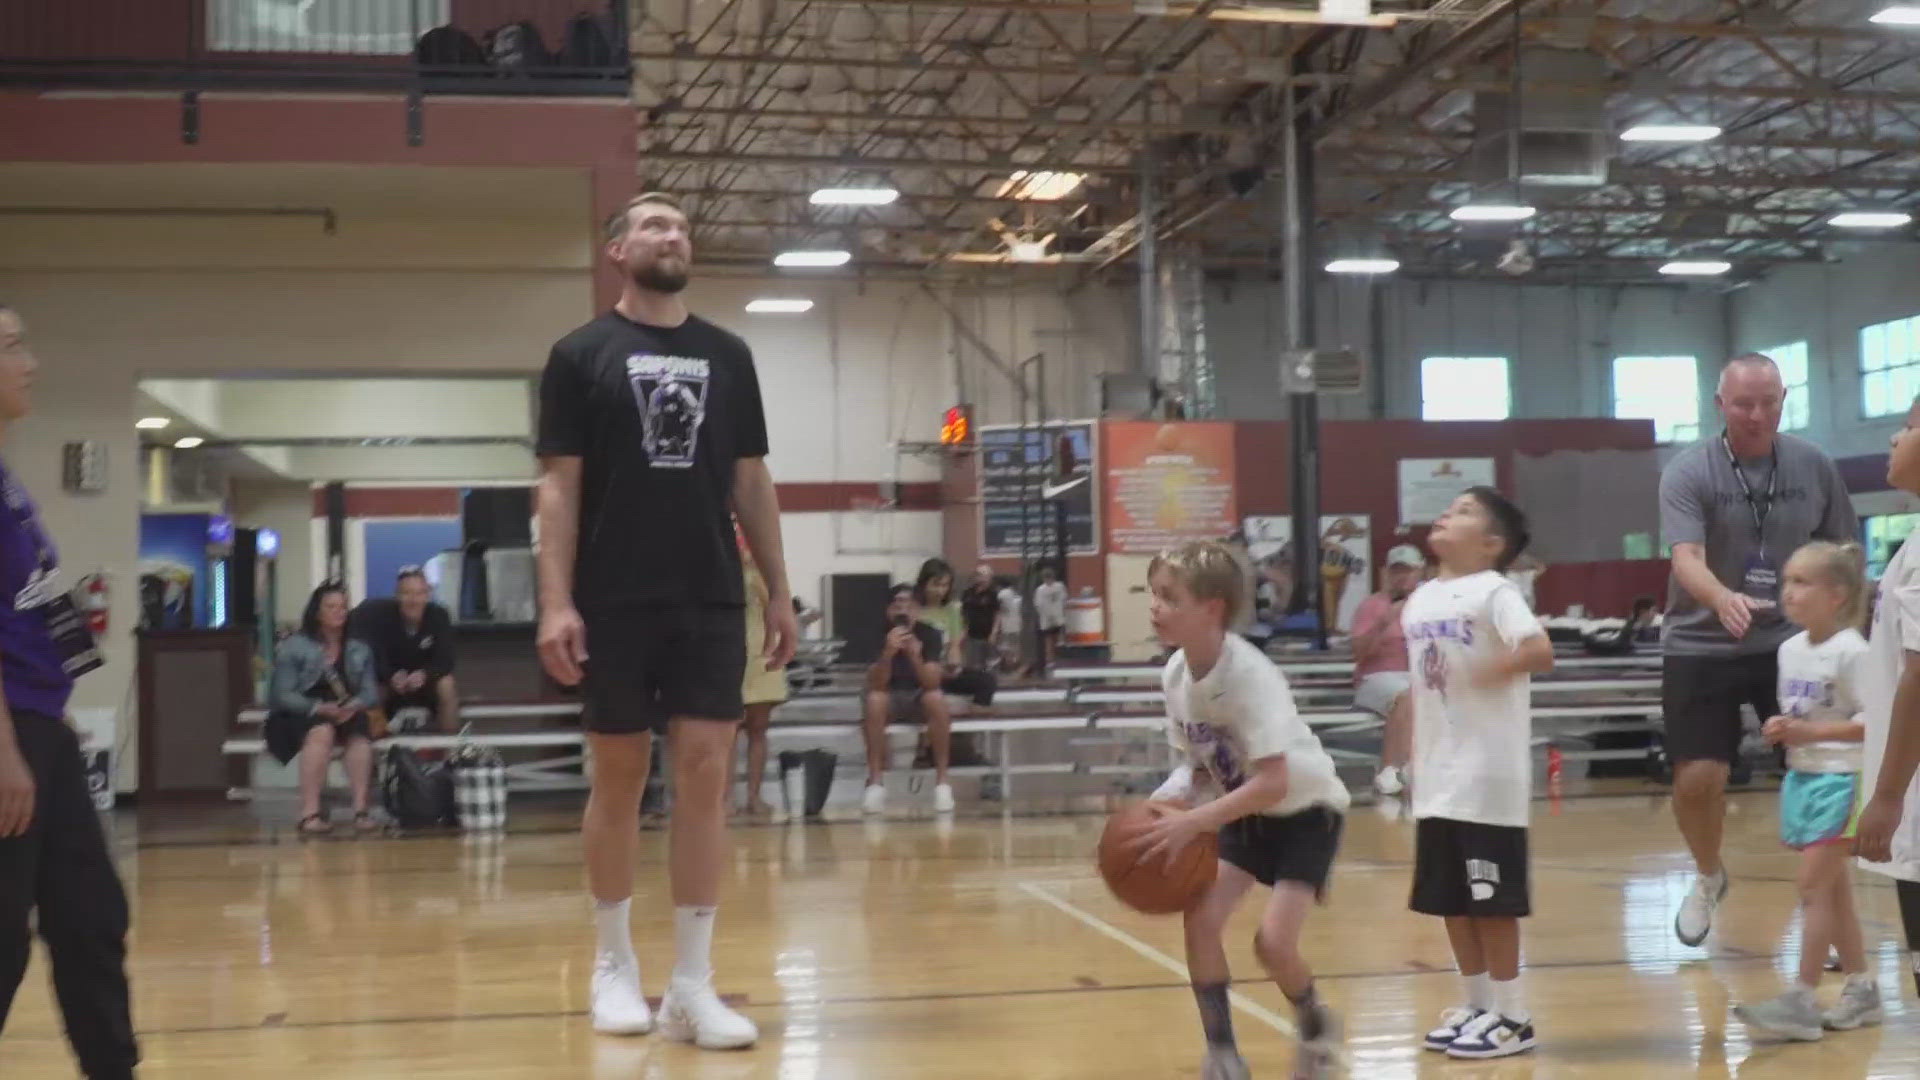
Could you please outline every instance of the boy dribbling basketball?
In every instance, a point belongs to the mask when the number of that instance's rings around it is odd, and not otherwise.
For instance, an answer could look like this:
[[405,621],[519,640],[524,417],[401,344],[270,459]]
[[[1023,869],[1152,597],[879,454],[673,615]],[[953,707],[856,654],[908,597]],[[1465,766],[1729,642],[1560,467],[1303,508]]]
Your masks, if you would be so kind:
[[[1339,1038],[1337,1018],[1317,997],[1311,971],[1297,949],[1307,910],[1324,894],[1350,797],[1328,754],[1296,710],[1285,677],[1269,659],[1243,638],[1226,630],[1247,603],[1243,572],[1231,551],[1216,543],[1194,543],[1156,558],[1151,565],[1152,621],[1157,634],[1174,652],[1163,675],[1171,742],[1181,762],[1152,798],[1186,807],[1166,812],[1135,844],[1142,859],[1170,858],[1202,832],[1218,832],[1220,867],[1212,889],[1184,916],[1187,962],[1207,1045],[1201,1080],[1243,1080],[1250,1074],[1234,1040],[1228,996],[1230,972],[1221,937],[1225,922],[1255,881],[1273,888],[1255,938],[1255,951],[1265,969],[1295,1008],[1300,1044],[1294,1076],[1303,1080],[1321,1077],[1332,1067]],[[1203,781],[1222,792],[1210,801],[1198,800]]]
[[1420,586],[1406,602],[1403,620],[1413,678],[1416,859],[1410,906],[1415,912],[1442,917],[1466,989],[1466,1004],[1446,1011],[1423,1045],[1456,1058],[1483,1059],[1522,1053],[1534,1046],[1534,1031],[1520,982],[1519,919],[1529,914],[1527,827],[1531,794],[1530,673],[1550,670],[1554,660],[1549,638],[1516,586],[1502,574],[1528,544],[1525,515],[1493,488],[1475,487],[1460,495],[1434,525],[1428,539],[1439,565],[1439,577]]

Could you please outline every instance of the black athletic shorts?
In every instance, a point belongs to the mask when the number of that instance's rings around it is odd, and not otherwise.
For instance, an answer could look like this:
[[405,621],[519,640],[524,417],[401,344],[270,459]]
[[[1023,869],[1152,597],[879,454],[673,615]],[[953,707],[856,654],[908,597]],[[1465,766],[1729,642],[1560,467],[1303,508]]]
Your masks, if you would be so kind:
[[1662,695],[1665,752],[1671,761],[1714,760],[1733,763],[1742,738],[1740,705],[1751,704],[1762,721],[1777,715],[1777,654],[1770,651],[1736,656],[1665,656],[1663,662]]
[[1409,908],[1417,913],[1445,917],[1524,917],[1530,914],[1528,829],[1432,817],[1417,821],[1415,869]]
[[746,627],[743,607],[708,606],[647,608],[616,612],[582,613],[586,626],[588,660],[585,666],[584,723],[588,731],[615,734],[665,731],[668,721],[675,717],[736,721],[744,714],[743,683],[746,661]]
[[1299,882],[1313,889],[1317,898],[1324,899],[1343,827],[1343,815],[1323,806],[1315,806],[1283,817],[1255,813],[1229,823],[1218,833],[1218,857],[1270,887],[1279,881]]

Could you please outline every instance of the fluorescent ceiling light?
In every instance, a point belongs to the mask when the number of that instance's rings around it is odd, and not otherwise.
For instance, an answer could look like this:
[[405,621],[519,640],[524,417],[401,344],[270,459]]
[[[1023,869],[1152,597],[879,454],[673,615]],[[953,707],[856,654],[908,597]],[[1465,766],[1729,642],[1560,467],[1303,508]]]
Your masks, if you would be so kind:
[[1529,220],[1537,213],[1536,208],[1527,205],[1507,204],[1470,204],[1457,207],[1449,213],[1452,219],[1461,222],[1513,222]]
[[146,417],[137,420],[135,424],[136,429],[143,430],[160,430],[169,426],[171,419],[164,417]]
[[825,188],[814,191],[809,198],[812,205],[850,206],[882,206],[894,203],[899,197],[899,190],[886,187],[861,188]]
[[1900,26],[1920,26],[1920,6],[1910,5],[1892,5],[1870,17],[1869,21],[1878,24]]
[[205,440],[197,436],[188,436],[177,439],[173,444],[176,449],[191,449],[201,446]]
[[1829,225],[1845,228],[1895,228],[1909,224],[1912,220],[1912,214],[1899,211],[1850,211],[1835,214],[1828,221]]
[[1661,274],[1676,276],[1715,276],[1724,274],[1731,269],[1731,263],[1721,260],[1702,259],[1700,260],[1674,260],[1663,265],[1658,269]]
[[794,250],[778,253],[774,259],[774,265],[781,267],[836,267],[845,265],[851,260],[851,254],[844,250]]
[[748,302],[744,308],[748,313],[767,314],[795,314],[807,312],[815,305],[811,299],[785,298],[758,298]]
[[1715,125],[1675,124],[1640,124],[1627,129],[1620,134],[1622,141],[1635,142],[1689,143],[1708,141],[1720,137],[1723,128]]
[[1328,273],[1339,274],[1385,274],[1395,272],[1401,266],[1398,260],[1389,258],[1345,258],[1329,261],[1324,268]]
[[1077,188],[1085,178],[1082,173],[1020,170],[1014,172],[998,189],[995,197],[1031,201],[1051,201],[1063,198]]

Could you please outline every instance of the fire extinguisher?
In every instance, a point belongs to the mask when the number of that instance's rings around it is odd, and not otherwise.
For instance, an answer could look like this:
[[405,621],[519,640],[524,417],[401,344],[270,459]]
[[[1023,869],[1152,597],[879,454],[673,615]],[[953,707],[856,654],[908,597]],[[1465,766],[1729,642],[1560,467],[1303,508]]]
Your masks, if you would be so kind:
[[109,615],[111,603],[109,587],[105,573],[97,572],[88,575],[82,580],[81,591],[84,602],[83,606],[90,632],[97,638],[106,634],[109,626]]

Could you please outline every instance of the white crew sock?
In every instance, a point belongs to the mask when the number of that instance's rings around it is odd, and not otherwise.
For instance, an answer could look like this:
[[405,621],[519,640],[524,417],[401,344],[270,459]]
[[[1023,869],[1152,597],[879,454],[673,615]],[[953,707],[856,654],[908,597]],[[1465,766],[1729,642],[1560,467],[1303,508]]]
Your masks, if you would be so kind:
[[637,966],[637,959],[633,951],[630,924],[630,913],[631,897],[617,901],[595,901],[594,912],[598,943],[598,954]]
[[1506,1019],[1523,1024],[1530,1021],[1531,1015],[1525,1001],[1523,981],[1525,973],[1519,973],[1510,981],[1492,981],[1492,987],[1497,1012]]
[[708,984],[712,979],[711,949],[716,911],[716,906],[680,906],[675,909],[676,962],[671,977],[673,984],[693,988]]
[[1494,986],[1489,973],[1483,972],[1477,975],[1461,976],[1467,990],[1467,1005],[1480,1011],[1493,1011],[1495,1007]]

